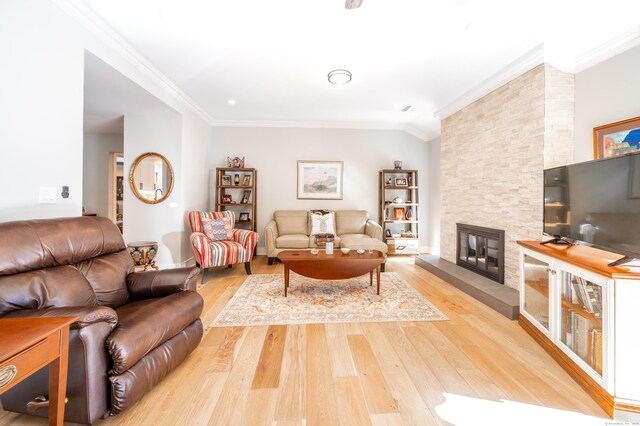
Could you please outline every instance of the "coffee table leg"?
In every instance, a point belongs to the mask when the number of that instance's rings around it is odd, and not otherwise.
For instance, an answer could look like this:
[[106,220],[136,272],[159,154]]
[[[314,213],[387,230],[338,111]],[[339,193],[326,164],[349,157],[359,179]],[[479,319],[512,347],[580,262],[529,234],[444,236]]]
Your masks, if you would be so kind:
[[370,273],[370,286],[372,286],[373,282],[373,270],[371,270]]
[[286,298],[287,296],[287,292],[289,284],[289,269],[285,264],[284,269],[284,294]]
[[380,292],[380,275],[381,267],[379,264],[376,269],[377,287],[377,293],[379,296]]

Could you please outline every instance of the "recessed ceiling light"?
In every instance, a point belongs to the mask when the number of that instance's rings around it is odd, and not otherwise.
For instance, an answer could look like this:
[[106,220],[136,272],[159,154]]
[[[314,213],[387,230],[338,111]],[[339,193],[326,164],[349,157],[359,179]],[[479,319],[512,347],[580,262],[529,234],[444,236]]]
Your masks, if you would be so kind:
[[228,101],[227,99],[227,103],[230,105],[235,105],[236,103],[237,102],[233,99],[229,99]]
[[412,109],[412,105],[394,104],[393,107],[395,110],[403,112],[407,112],[411,107]]
[[352,74],[350,71],[343,69],[337,69],[328,73],[328,81],[333,84],[340,85],[346,84],[352,80]]

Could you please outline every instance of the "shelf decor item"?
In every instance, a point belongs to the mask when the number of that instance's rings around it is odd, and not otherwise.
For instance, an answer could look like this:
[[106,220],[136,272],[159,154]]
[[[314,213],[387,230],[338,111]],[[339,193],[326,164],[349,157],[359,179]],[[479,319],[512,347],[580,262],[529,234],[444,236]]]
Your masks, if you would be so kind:
[[594,159],[598,159],[625,155],[635,152],[640,151],[640,117],[633,118],[597,127],[593,129],[594,149]]
[[232,203],[232,196],[229,194],[224,194],[222,197],[222,202],[225,204]]
[[243,196],[241,200],[241,204],[247,204],[249,201],[251,194],[251,190],[248,189],[243,191]]
[[222,185],[225,186],[231,186],[232,184],[231,176],[229,175],[222,175],[221,180]]
[[238,220],[241,222],[246,222],[250,221],[249,212],[241,212]]
[[399,221],[405,220],[405,212],[404,208],[394,208],[394,216],[395,220],[401,220]]
[[244,168],[245,160],[244,156],[243,158],[235,157],[233,158],[227,157],[228,165],[229,168]]
[[237,186],[240,184],[240,176],[239,174],[235,174],[234,177],[234,185]]
[[407,178],[395,178],[395,186],[407,186]]
[[242,186],[251,186],[251,175],[244,175],[242,181]]
[[402,168],[402,161],[398,160],[394,161],[394,169],[397,170],[401,170]]
[[297,175],[297,199],[312,199],[339,200],[343,199],[343,161],[305,161],[299,160],[297,163],[298,168]]

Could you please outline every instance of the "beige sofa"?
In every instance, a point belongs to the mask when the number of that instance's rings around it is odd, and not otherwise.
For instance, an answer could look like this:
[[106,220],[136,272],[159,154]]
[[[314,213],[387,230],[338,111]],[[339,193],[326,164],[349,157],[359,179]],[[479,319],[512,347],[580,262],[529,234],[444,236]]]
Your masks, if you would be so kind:
[[[310,235],[311,231],[311,226],[309,218],[309,211],[301,210],[284,210],[274,212],[274,219],[268,223],[265,229],[266,250],[270,266],[282,250],[298,250],[316,248],[315,237]],[[374,221],[369,219],[367,211],[357,210],[337,210],[335,214],[335,220],[336,234],[334,248],[347,247],[353,249],[363,248],[377,250],[383,252],[386,260],[387,246],[383,241],[383,234],[382,227]]]

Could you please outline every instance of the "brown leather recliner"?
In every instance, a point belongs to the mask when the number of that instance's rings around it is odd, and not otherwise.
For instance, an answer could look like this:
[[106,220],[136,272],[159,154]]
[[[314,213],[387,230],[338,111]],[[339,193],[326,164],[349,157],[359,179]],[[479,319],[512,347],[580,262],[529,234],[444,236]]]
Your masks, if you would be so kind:
[[[104,415],[114,415],[131,406],[180,364],[200,343],[203,333],[202,323],[199,318],[203,308],[203,298],[195,291],[198,268],[184,268],[147,272],[133,272],[133,263],[119,230],[109,219],[97,217],[79,217],[0,223],[0,318],[62,316],[78,316],[79,320],[71,326],[67,393],[68,401],[65,412],[65,421],[90,424]],[[48,396],[48,369],[45,368],[0,396],[4,410],[27,413],[26,404],[39,395]],[[32,414],[44,417],[49,413],[46,407]]]

